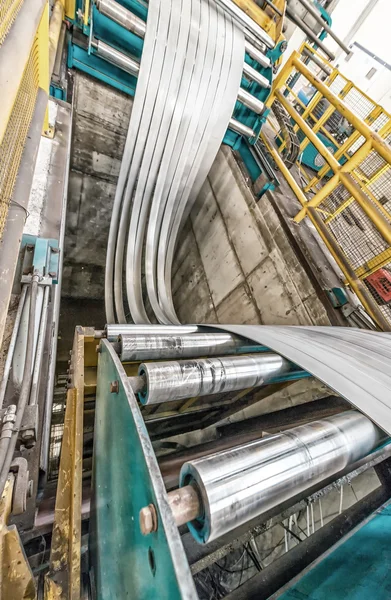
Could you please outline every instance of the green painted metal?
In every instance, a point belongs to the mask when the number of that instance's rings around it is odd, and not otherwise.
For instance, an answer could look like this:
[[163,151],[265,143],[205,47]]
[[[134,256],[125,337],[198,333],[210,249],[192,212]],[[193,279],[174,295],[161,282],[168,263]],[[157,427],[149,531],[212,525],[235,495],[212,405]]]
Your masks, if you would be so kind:
[[[134,598],[138,600],[196,600],[197,596],[183,546],[168,503],[165,488],[147,430],[125,372],[111,345],[107,340],[102,340],[98,367],[94,438],[93,483],[90,542],[94,585],[97,600]],[[147,536],[141,534],[139,522],[140,509],[153,503],[158,513],[158,531]],[[110,393],[111,381],[119,381],[119,393]]]
[[324,558],[301,577],[296,583],[280,596],[280,600],[389,600],[391,596],[391,504],[387,503],[347,539],[341,543]]

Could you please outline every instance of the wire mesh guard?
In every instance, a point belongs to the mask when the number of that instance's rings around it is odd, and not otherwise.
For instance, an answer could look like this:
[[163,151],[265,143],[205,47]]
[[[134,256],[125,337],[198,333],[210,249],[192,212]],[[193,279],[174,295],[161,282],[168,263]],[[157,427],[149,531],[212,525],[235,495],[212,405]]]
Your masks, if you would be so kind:
[[39,57],[38,38],[35,39],[15,100],[0,146],[0,239],[3,232],[22,155],[29,128],[35,107],[39,83]]
[[[293,69],[285,88],[285,93],[297,111],[341,165],[356,159],[356,167],[349,172],[364,194],[367,204],[375,207],[382,217],[391,225],[391,165],[373,149],[366,153],[356,154],[368,140],[337,109],[324,95],[312,85],[300,71]],[[364,282],[386,320],[391,324],[391,247],[367,213],[342,183],[337,181],[330,194],[317,206],[317,210],[356,273]],[[302,62],[359,118],[391,146],[391,115],[359,89],[336,69],[332,69],[328,76],[309,59],[302,58]],[[310,199],[326,185],[334,173],[321,154],[312,145],[314,170],[302,165],[303,152],[311,143],[296,123],[295,127],[301,141],[301,152],[297,163],[304,189]],[[303,102],[303,89],[307,95],[307,102]]]
[[0,47],[5,39],[23,3],[23,0],[0,0]]

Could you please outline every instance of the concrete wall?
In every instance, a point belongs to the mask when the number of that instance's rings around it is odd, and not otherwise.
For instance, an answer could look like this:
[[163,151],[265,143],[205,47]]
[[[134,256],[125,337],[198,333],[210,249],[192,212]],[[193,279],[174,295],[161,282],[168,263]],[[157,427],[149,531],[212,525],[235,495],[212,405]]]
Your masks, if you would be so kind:
[[328,325],[329,321],[325,310],[306,272],[298,259],[274,209],[266,195],[257,203],[244,178],[229,147],[223,146],[220,150],[179,241],[173,273],[174,302],[180,319],[184,322],[193,322],[304,325]]
[[112,206],[132,104],[130,97],[115,90],[79,72],[74,73],[74,109],[72,143],[69,183],[63,286],[63,297],[101,299],[104,287],[104,273],[106,249]]

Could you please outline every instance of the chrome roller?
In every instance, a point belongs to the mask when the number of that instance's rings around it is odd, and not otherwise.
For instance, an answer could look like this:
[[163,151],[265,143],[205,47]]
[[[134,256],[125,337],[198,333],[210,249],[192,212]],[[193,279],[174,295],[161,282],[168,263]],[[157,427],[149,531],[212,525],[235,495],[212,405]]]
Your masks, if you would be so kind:
[[128,333],[119,335],[119,354],[122,362],[132,361],[155,360],[175,358],[186,358],[255,352],[264,350],[263,346],[257,346],[237,336],[223,333],[192,333],[188,335],[178,335],[159,333],[157,334],[148,334],[144,335]]
[[138,375],[144,378],[146,386],[145,392],[139,394],[140,401],[146,405],[155,404],[208,395],[245,389],[262,385],[288,372],[291,368],[292,364],[277,354],[266,352],[258,355],[232,356],[192,360],[152,362],[143,363],[139,366]]
[[[180,487],[193,486],[200,499],[199,508],[193,501],[193,515],[189,527],[194,537],[201,543],[210,542],[328,478],[335,475],[376,448],[384,438],[384,433],[365,416],[356,411],[348,411],[341,414],[307,424],[230,449],[185,463],[181,469]],[[190,516],[182,507],[180,513]]]

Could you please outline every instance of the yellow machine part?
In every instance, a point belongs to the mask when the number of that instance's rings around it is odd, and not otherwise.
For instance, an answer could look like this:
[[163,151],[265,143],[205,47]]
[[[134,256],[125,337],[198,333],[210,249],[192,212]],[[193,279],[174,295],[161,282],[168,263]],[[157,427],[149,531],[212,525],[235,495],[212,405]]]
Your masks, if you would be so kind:
[[39,87],[43,89],[48,93],[49,85],[48,58],[48,39],[49,5],[46,4],[30,50],[14,101],[9,115],[2,115],[2,119],[7,119],[6,123],[2,122],[2,135],[0,139],[0,239],[3,232],[10,203],[27,135],[33,115]]
[[[309,45],[305,45],[306,51],[315,54],[318,61],[322,60],[329,70],[329,74],[322,82],[312,67],[300,53],[294,52],[276,77],[267,105],[271,106],[274,100],[278,100],[288,113],[302,137],[297,165],[301,180],[305,180],[301,186],[284,164],[281,155],[284,148],[283,142],[277,151],[263,133],[261,134],[286,179],[302,205],[302,210],[294,217],[297,223],[307,216],[311,219],[345,276],[347,282],[359,298],[380,329],[391,331],[391,307],[365,279],[380,268],[384,268],[391,272],[391,115],[348,80]],[[324,166],[316,173],[307,173],[300,161],[301,152],[311,143],[324,161]],[[334,113],[345,119],[351,129],[347,138],[340,144],[324,126]],[[301,102],[298,93],[300,87],[312,85],[316,91],[307,106]],[[320,138],[318,132],[330,139],[336,148],[334,155]],[[292,88],[290,81],[296,81]]]
[[0,47],[5,39],[22,5],[23,0],[2,0],[0,3]]

